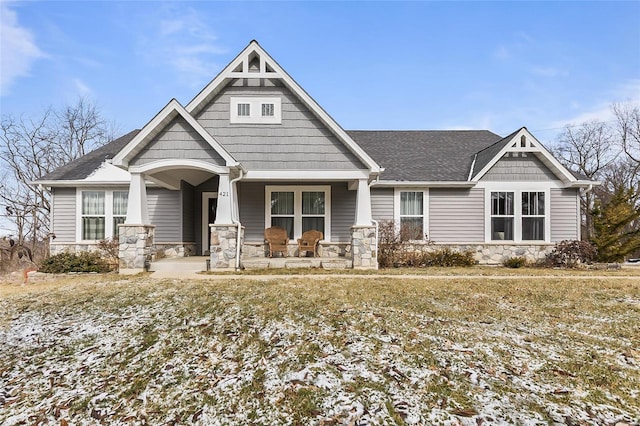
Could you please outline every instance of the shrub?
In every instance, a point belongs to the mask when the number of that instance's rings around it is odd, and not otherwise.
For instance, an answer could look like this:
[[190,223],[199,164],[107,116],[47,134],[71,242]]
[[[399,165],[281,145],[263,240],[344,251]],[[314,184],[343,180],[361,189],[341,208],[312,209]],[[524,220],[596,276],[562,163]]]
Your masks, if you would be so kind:
[[444,248],[442,249],[426,251],[423,257],[423,261],[421,266],[459,267],[472,266],[476,264],[473,251],[468,250],[460,252],[452,250],[449,248]]
[[595,259],[597,252],[595,246],[588,242],[576,240],[564,240],[557,244],[551,253],[546,258],[549,266],[557,266],[571,268],[576,267],[581,264],[591,263]]
[[101,257],[100,253],[96,252],[85,252],[75,253],[63,252],[50,257],[43,261],[39,268],[39,272],[52,273],[85,272],[92,272],[103,273],[112,271],[112,266]]
[[509,258],[504,260],[503,264],[505,267],[512,268],[520,268],[526,266],[527,266],[528,263],[525,257],[518,256],[520,257],[515,257]]

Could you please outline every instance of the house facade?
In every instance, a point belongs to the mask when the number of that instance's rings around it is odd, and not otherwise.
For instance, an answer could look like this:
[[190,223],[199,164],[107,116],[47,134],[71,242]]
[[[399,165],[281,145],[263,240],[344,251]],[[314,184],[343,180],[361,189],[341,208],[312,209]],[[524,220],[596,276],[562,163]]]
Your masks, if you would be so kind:
[[[346,131],[254,40],[185,107],[173,99],[141,129],[129,133],[34,182],[52,188],[51,252],[89,250],[101,239],[119,237],[121,272],[145,269],[154,256],[211,256],[211,268],[237,268],[249,260],[265,257],[264,229],[274,226],[284,227],[293,242],[306,230],[319,230],[325,235],[319,250],[322,257],[348,259],[354,268],[376,268],[378,223],[388,219],[413,230],[417,242],[427,238],[438,244],[474,250],[480,263],[498,263],[511,256],[543,257],[558,241],[580,238],[579,191],[595,183],[578,178],[560,164],[525,127],[504,138],[488,131]],[[291,243],[291,255],[298,246]]]

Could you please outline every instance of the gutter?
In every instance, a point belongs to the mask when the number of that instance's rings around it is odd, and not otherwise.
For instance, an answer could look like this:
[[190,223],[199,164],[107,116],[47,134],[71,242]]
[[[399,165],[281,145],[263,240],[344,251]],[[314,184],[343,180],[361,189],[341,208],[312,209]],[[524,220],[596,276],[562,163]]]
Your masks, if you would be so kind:
[[[240,173],[238,177],[230,181],[230,186],[235,196],[235,202],[232,203],[232,222],[237,226],[236,246],[235,269],[237,272],[240,268],[240,254],[241,246],[240,248],[241,232],[241,224],[239,220],[239,212],[234,210],[238,210],[236,207],[238,201],[237,186],[234,187],[234,183],[235,184],[242,179],[244,175],[244,171],[242,167],[238,168]],[[238,216],[237,220],[234,216]]]

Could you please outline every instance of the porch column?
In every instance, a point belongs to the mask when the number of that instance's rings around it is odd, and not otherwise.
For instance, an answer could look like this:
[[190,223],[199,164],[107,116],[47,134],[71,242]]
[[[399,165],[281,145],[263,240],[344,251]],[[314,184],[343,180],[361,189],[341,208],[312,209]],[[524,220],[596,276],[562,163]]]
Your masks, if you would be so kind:
[[145,179],[143,173],[131,173],[131,179],[128,197],[127,214],[125,221],[125,224],[149,224],[147,198]]
[[137,273],[147,271],[150,263],[153,245],[155,227],[149,223],[146,188],[144,175],[140,173],[131,173],[131,179],[129,191],[127,210],[127,216],[124,224],[118,225],[119,239],[119,272],[123,274]]
[[217,206],[215,224],[218,225],[228,225],[233,224],[232,215],[232,210],[231,187],[228,174],[219,174],[219,180]]
[[370,191],[367,179],[358,179],[356,214],[354,226],[371,226],[372,224],[371,202]]

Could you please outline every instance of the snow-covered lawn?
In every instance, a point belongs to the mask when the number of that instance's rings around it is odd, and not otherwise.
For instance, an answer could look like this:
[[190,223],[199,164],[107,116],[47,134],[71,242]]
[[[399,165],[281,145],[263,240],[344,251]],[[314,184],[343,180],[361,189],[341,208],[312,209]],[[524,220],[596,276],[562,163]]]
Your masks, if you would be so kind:
[[306,279],[299,276],[262,281],[250,279],[222,281],[157,281],[146,277],[86,276],[20,287],[13,283],[0,283],[0,425],[30,424],[81,425],[109,424],[294,425],[444,424],[459,425],[506,424],[638,424],[640,420],[640,283],[638,278],[569,280],[540,278],[402,280],[362,276]]

